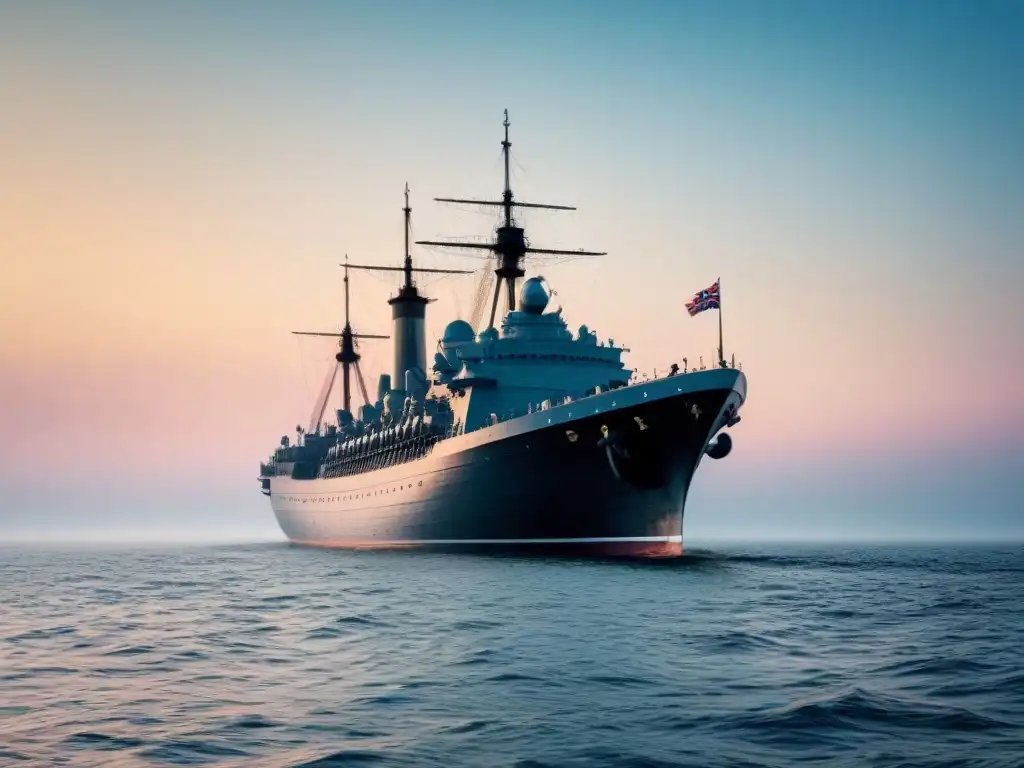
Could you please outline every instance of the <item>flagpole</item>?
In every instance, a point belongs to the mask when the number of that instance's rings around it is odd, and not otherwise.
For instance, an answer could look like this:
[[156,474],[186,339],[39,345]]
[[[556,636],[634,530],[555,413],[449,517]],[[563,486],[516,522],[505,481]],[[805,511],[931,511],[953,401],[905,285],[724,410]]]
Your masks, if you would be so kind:
[[719,363],[720,367],[725,367],[723,339],[722,311],[721,288],[720,277],[718,280],[719,304],[719,347],[718,351],[719,357]]

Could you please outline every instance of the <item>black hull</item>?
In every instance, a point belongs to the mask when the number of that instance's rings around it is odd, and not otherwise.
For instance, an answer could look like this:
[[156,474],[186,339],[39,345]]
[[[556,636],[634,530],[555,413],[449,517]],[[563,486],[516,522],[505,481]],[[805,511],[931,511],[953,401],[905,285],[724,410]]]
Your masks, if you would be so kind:
[[299,544],[353,548],[412,548],[442,551],[502,551],[631,556],[678,555],[682,550],[682,515],[689,486],[709,440],[722,425],[725,406],[740,407],[744,393],[733,386],[742,373],[720,379],[729,386],[672,394],[660,383],[663,393],[630,405],[646,391],[617,396],[627,404],[612,402],[612,393],[576,405],[577,418],[555,417],[552,423],[515,434],[500,435],[501,425],[440,443],[427,457],[388,469],[354,476],[313,480],[271,479],[271,500],[280,525],[291,541]]

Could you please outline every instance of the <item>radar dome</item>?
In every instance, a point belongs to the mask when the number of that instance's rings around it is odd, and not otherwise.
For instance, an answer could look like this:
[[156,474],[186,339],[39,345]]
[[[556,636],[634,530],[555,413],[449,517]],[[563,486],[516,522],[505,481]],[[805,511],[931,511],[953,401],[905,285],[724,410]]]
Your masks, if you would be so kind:
[[443,343],[459,343],[473,341],[475,334],[471,325],[467,322],[463,320],[454,320],[446,326],[443,336]]
[[498,331],[493,327],[489,327],[480,333],[478,337],[479,341],[482,342],[497,340],[499,337]]
[[539,277],[533,277],[526,280],[523,284],[520,295],[519,306],[520,311],[532,314],[542,314],[547,305],[550,297],[548,292],[543,283],[543,278]]

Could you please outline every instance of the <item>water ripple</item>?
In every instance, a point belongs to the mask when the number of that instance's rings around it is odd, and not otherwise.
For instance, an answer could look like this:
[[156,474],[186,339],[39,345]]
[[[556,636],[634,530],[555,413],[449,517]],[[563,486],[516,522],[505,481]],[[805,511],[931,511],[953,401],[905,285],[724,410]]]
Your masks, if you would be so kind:
[[0,764],[273,766],[788,766],[798,761],[841,766],[1008,767],[1024,752],[1024,551],[1020,547],[944,549],[917,547],[752,548],[697,551],[677,561],[577,561],[321,551],[268,545],[112,552],[0,549],[0,689]]

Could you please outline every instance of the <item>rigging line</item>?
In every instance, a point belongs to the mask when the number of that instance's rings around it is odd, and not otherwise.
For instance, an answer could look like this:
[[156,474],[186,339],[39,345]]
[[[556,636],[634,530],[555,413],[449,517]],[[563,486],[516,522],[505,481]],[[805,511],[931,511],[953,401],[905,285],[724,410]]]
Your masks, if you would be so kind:
[[527,175],[526,169],[521,165],[517,159],[516,153],[512,153],[511,150],[509,154],[513,163],[523,172],[524,176]]
[[[493,258],[493,252],[486,249],[478,248],[472,244],[474,241],[470,241],[467,247],[473,249],[478,252],[459,252],[456,246],[449,246],[455,250],[446,251],[451,255],[458,257],[476,259],[482,261],[486,261]],[[423,249],[436,253],[435,249],[442,246],[423,245]],[[479,251],[485,251],[482,256]]]
[[[416,226],[414,222],[414,218],[411,214],[408,221],[409,241],[409,255],[412,256],[412,250],[416,240]],[[421,256],[414,257],[415,259],[414,265],[424,266]],[[419,284],[421,284],[421,278],[416,278],[414,275],[414,280]],[[432,266],[434,262],[428,262],[426,266]],[[403,254],[403,260],[405,255]]]
[[[437,258],[438,254],[436,250],[425,248],[421,246],[419,250],[420,255],[417,259],[417,263],[420,267],[433,268],[437,267],[438,260]],[[425,288],[432,284],[432,281],[438,277],[442,279],[449,275],[432,275],[428,273],[420,273],[419,277],[415,278],[418,284]],[[417,239],[416,234],[416,226],[413,217],[410,217],[409,227],[410,231],[410,252]],[[423,258],[428,255],[431,258]]]
[[[317,307],[323,316],[330,317],[335,317],[337,312],[337,308],[333,303],[333,299],[340,294],[342,294],[344,289],[343,278],[340,284],[322,284],[317,285],[322,289],[326,286],[326,296],[324,290],[321,290],[317,293],[316,300]],[[339,280],[336,276],[333,280]]]
[[[510,166],[509,177],[510,187],[520,187],[519,183],[521,180],[516,172],[514,167]],[[510,149],[509,153],[510,159],[515,165],[519,164],[515,162],[515,158]]]
[[[456,202],[444,201],[452,210],[464,213],[468,213],[482,215],[492,215],[492,206],[485,203],[476,202],[471,200],[461,202]],[[499,207],[499,212],[497,216],[498,221],[503,221],[503,213],[501,213]]]
[[461,304],[458,295],[457,291],[452,287],[450,291],[454,304],[455,304],[456,316],[457,319],[463,319],[462,315]]
[[296,348],[300,361],[300,366],[303,372],[304,388],[307,392],[307,394],[311,395],[309,390],[308,379],[304,358],[301,347],[301,339],[296,336]]

